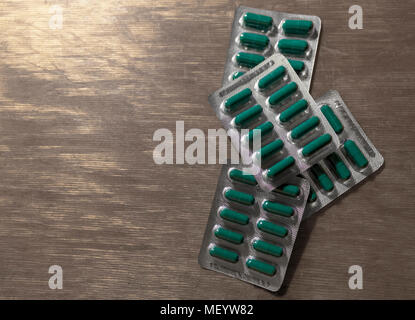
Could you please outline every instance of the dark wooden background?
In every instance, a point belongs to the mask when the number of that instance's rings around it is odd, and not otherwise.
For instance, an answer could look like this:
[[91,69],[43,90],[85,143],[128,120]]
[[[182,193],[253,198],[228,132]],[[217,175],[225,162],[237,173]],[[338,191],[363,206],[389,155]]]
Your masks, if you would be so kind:
[[[133,299],[153,298],[308,299],[415,298],[415,184],[414,177],[415,69],[415,1],[357,1],[195,1],[159,0],[155,1],[117,0],[20,1],[1,0],[0,9],[0,297],[10,299],[128,298]],[[176,121],[183,120],[187,128],[220,128],[220,123],[208,105],[207,96],[220,86],[234,10],[239,4],[279,11],[321,16],[323,29],[311,93],[316,97],[331,89],[337,89],[386,161],[383,171],[322,213],[303,224],[284,288],[278,295],[199,267],[197,257],[221,165],[156,165],[153,160],[153,132],[160,127],[174,130]],[[362,265],[364,273],[364,290],[348,289],[348,267],[355,264]],[[363,6],[364,30],[350,30],[348,9],[353,3]],[[50,290],[48,268],[54,264],[62,265],[64,274],[63,290]],[[63,7],[63,29],[49,29],[50,8],[54,3]]]

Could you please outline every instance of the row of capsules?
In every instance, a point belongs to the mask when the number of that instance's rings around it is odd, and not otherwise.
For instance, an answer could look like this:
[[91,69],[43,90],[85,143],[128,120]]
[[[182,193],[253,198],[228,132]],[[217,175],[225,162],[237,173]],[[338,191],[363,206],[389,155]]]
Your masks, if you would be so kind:
[[[235,97],[238,114],[231,112],[226,116],[226,99],[222,104],[218,116],[227,127],[251,129],[241,142],[249,143],[253,136],[253,128],[259,129],[264,139],[261,149],[250,153],[251,158],[261,157],[261,166],[266,166],[275,160],[275,156],[284,155],[284,142],[296,146],[292,150],[300,154],[306,145],[303,140],[302,148],[294,143],[296,139],[303,138],[314,152],[323,148],[326,152],[318,152],[311,162],[301,155],[294,160],[306,160],[298,169],[303,173],[296,178],[291,177],[296,171],[290,170],[292,159],[283,161],[272,171],[287,174],[267,181],[268,170],[260,170],[261,174],[254,177],[243,173],[244,168],[227,165],[222,169],[199,257],[199,263],[205,268],[218,271],[276,292],[281,287],[288,264],[301,219],[305,219],[321,209],[380,168],[385,162],[352,115],[337,91],[330,91],[309,106],[310,96],[291,81],[294,76],[285,74],[289,67],[285,65],[284,70],[275,68],[264,77],[257,76],[270,68],[269,61],[273,60],[272,67],[278,64],[280,58],[265,59],[276,52],[283,53],[303,84],[303,88],[309,90],[321,25],[319,17],[281,13],[250,8],[242,6],[236,9],[229,52],[223,80],[224,85],[239,78],[252,68],[259,70],[246,76],[244,82],[255,83],[253,90],[260,93],[260,100],[265,107],[257,103],[257,99]],[[259,195],[253,203],[235,206],[238,196],[229,198],[229,193],[241,187],[252,196]],[[324,136],[322,129],[332,137],[334,132],[336,149],[327,146],[325,139],[312,143],[316,138]],[[233,241],[233,233],[239,234],[237,242]],[[273,113],[263,116],[270,108]],[[281,234],[281,227],[288,231]],[[286,130],[274,130],[276,126]],[[273,110],[276,104],[278,113]],[[295,208],[291,212],[287,207]],[[257,185],[257,180],[262,188]]]
[[[303,172],[321,159],[334,151],[339,142],[332,127],[323,118],[322,112],[286,58],[280,54],[275,54],[233,82],[218,90],[209,97],[209,101],[226,130],[232,129],[238,133],[238,138],[230,139],[238,151],[239,145],[247,164],[249,158],[253,160],[252,169],[259,184],[266,191],[270,191],[294,175]],[[254,141],[255,136],[261,132],[260,138]]]
[[291,65],[308,89],[310,86],[314,63],[316,58],[321,26],[320,17],[307,15],[284,13],[257,9],[240,6],[235,12],[229,47],[223,80],[223,85],[231,82],[275,53],[282,53],[287,57]]
[[220,272],[239,279],[262,287],[272,291],[277,291],[282,285],[303,215],[309,191],[309,184],[306,179],[295,177],[290,179],[290,183],[298,187],[299,191],[295,197],[289,197],[279,192],[266,192],[261,189],[252,175],[247,174],[241,166],[228,164],[223,166],[212,205],[201,250],[199,256],[199,263],[202,267]]

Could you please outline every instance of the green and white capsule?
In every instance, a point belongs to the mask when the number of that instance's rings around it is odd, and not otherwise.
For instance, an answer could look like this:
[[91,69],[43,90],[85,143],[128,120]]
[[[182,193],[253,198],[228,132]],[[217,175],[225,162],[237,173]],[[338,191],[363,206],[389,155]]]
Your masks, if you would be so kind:
[[286,54],[300,55],[304,55],[308,47],[308,45],[307,41],[303,40],[293,39],[281,39],[278,43],[278,48],[281,53]]
[[330,163],[334,170],[336,174],[340,179],[345,180],[349,179],[351,175],[350,171],[342,160],[336,153],[333,153],[327,157],[327,159]]
[[283,78],[286,72],[286,70],[284,66],[280,66],[275,69],[263,77],[258,81],[258,88],[261,89],[265,89],[270,86],[270,85]]
[[320,165],[316,164],[311,167],[311,171],[317,180],[320,187],[326,191],[328,192],[334,189],[334,185],[332,181]]
[[362,168],[366,167],[368,165],[368,161],[355,142],[351,140],[346,140],[344,144],[344,149],[346,153],[352,161],[357,167]]
[[292,207],[273,201],[272,201],[267,200],[263,202],[262,207],[265,211],[281,216],[286,217],[290,217],[294,215],[294,210]]
[[230,97],[224,101],[224,109],[229,112],[233,112],[237,110],[239,107],[243,105],[249,101],[252,95],[252,91],[248,88],[246,88]]
[[245,214],[226,208],[222,208],[219,214],[222,219],[232,222],[242,225],[247,225],[249,221],[249,216],[248,216]]
[[243,24],[247,27],[255,29],[262,31],[267,31],[271,29],[273,24],[273,18],[268,16],[248,12],[243,15]]
[[310,34],[313,28],[313,22],[309,20],[285,20],[282,26],[282,28],[286,34],[295,35],[300,35],[304,36]]
[[283,184],[275,189],[274,192],[280,193],[290,197],[294,197],[294,198],[300,195],[300,188],[296,185],[287,184]]
[[214,257],[219,258],[226,261],[233,263],[236,263],[239,259],[239,255],[235,252],[221,247],[216,245],[212,245],[209,250],[209,254]]
[[265,60],[265,57],[261,55],[252,53],[244,52],[238,52],[240,53],[236,54],[235,59],[236,62],[239,66],[244,67],[251,69],[253,68]]
[[288,61],[293,69],[295,70],[297,74],[303,71],[305,67],[305,63],[303,61],[288,59]]
[[232,201],[245,205],[252,205],[255,203],[255,199],[253,195],[235,190],[230,188],[226,189],[225,188],[224,194],[225,198],[231,201]]
[[267,36],[260,34],[245,32],[243,32],[239,37],[239,42],[242,46],[253,49],[257,50],[262,51],[267,47],[269,43],[269,39]]
[[317,194],[313,188],[311,187],[310,186],[310,191],[307,201],[308,203],[312,203],[316,201],[317,199]]
[[264,232],[283,238],[287,236],[288,235],[288,231],[285,227],[281,226],[269,221],[265,220],[259,220],[257,224],[258,229]]
[[301,99],[289,107],[280,114],[279,119],[280,122],[285,123],[289,121],[299,114],[306,110],[308,106],[308,102],[304,99]]
[[268,242],[257,239],[255,239],[252,244],[253,248],[258,251],[267,254],[277,257],[281,257],[283,254],[283,250],[284,249],[279,246],[272,244]]
[[258,183],[257,182],[254,176],[240,170],[236,169],[231,169],[229,172],[229,177],[231,180],[239,182],[250,185],[255,185]]
[[269,103],[271,107],[280,103],[285,99],[289,97],[294,94],[297,90],[298,86],[295,82],[290,82],[272,94],[268,99],[268,103]]
[[330,134],[323,134],[309,143],[303,147],[302,152],[303,156],[310,156],[327,145],[332,141],[332,138]]
[[253,121],[259,117],[263,110],[261,106],[257,104],[257,105],[254,106],[244,111],[236,116],[233,120],[233,122],[234,126],[239,127],[245,126],[247,124]]
[[259,152],[261,159],[264,159],[278,152],[283,149],[284,144],[282,140],[278,139],[266,145],[259,150]]
[[242,71],[238,71],[233,73],[231,78],[233,79],[231,80],[234,80],[240,77],[246,73]]
[[260,272],[269,276],[273,276],[276,272],[276,268],[272,265],[258,260],[257,259],[249,258],[246,262],[246,266],[250,269],[252,269],[258,272]]
[[291,156],[289,156],[280,161],[275,164],[266,171],[266,176],[269,178],[273,178],[277,175],[288,169],[295,164],[295,159]]
[[259,139],[259,133],[261,136],[261,138],[269,134],[273,129],[274,128],[272,123],[268,121],[264,123],[253,129],[249,131],[248,136],[248,138],[249,142],[253,141],[254,137],[258,137]]
[[343,130],[343,126],[341,122],[332,109],[329,105],[323,105],[320,109],[323,114],[335,132],[336,134],[340,134]]
[[240,233],[229,230],[222,227],[217,227],[214,232],[215,236],[220,239],[236,244],[239,244],[243,242],[244,238],[245,237],[241,234]]
[[320,121],[318,117],[314,116],[306,120],[296,127],[291,131],[291,138],[295,140],[299,139],[309,132],[316,128],[319,125]]

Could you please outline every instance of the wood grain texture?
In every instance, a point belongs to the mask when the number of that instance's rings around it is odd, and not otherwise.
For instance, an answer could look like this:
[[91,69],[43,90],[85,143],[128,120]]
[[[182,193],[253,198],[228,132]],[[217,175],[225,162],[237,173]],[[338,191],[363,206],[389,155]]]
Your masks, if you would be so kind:
[[[21,1],[1,0],[0,8],[0,298],[13,299],[127,298],[132,299],[168,298],[289,299],[312,299],[415,298],[415,177],[414,173],[415,93],[415,1],[361,1],[364,12],[364,30],[348,29],[348,8],[357,1],[240,1],[166,0],[148,1],[126,0]],[[323,29],[311,92],[316,97],[331,89],[337,89],[368,135],[385,158],[386,164],[382,172],[317,216],[303,224],[283,292],[276,294],[198,267],[197,257],[219,173],[220,165],[155,165],[152,156],[154,147],[153,134],[157,128],[174,129],[176,120],[184,120],[186,129],[199,128],[206,133],[209,128],[219,128],[220,124],[208,105],[207,96],[220,86],[234,9],[240,4],[272,10],[321,16]],[[348,288],[348,266],[359,264],[364,268],[364,290],[353,291]],[[48,266],[60,264],[64,271],[64,290],[49,290]],[[63,29],[49,29],[50,8],[54,3],[63,6]]]

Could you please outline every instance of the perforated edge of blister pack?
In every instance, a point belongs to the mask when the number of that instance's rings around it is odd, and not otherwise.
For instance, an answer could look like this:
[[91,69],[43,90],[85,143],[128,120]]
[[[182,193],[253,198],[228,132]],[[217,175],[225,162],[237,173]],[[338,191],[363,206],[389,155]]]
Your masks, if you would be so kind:
[[[275,54],[233,82],[218,90],[209,97],[209,101],[217,116],[226,130],[237,129],[230,132],[232,144],[241,154],[244,164],[252,163],[250,169],[260,185],[266,191],[271,191],[286,181],[291,177],[308,169],[315,163],[324,158],[335,150],[339,144],[337,136],[326,120],[305,86],[284,56],[280,54]],[[260,111],[245,129],[253,129],[265,123],[272,123],[273,129],[269,135],[261,137],[261,148],[279,139],[284,143],[282,148],[266,161],[256,161],[261,155],[261,149],[250,149],[250,134],[240,135],[242,127],[236,126],[236,120],[239,115],[256,105],[260,105]],[[317,117],[318,125],[297,140],[291,139],[291,131],[306,120]],[[273,72],[280,66],[285,70],[281,79],[276,80],[265,90],[259,89],[259,81]],[[281,116],[289,109],[301,101],[306,102],[305,108],[288,121],[281,123]],[[271,108],[270,97],[292,84],[296,88],[291,94],[275,104]],[[235,101],[235,97],[250,90],[249,99],[233,111],[227,111],[226,106],[229,101]],[[285,165],[287,162],[287,166],[280,170],[280,164]]]
[[[317,55],[318,46],[321,29],[321,19],[317,16],[287,13],[253,8],[243,6],[239,6],[235,11],[226,63],[222,83],[227,84],[233,80],[232,75],[238,72],[244,72],[250,69],[239,65],[236,61],[236,55],[240,52],[250,53],[263,56],[265,58],[269,58],[272,54],[281,52],[278,48],[278,43],[280,39],[306,40],[308,44],[307,49],[304,54],[297,54],[283,53],[288,58],[297,61],[296,65],[304,66],[298,69],[298,74],[300,78],[304,83],[307,89],[310,89],[315,60]],[[239,39],[242,32],[247,32],[266,36],[270,41],[264,50],[256,50],[245,46],[241,44]],[[272,27],[266,30],[261,30],[250,28],[244,24],[243,18],[246,13],[251,13],[263,15],[272,18]],[[298,20],[311,21],[313,25],[309,33],[303,35],[299,34],[287,34],[283,29],[284,20]]]
[[[232,277],[248,282],[272,291],[277,291],[282,285],[303,215],[309,191],[309,184],[306,179],[295,177],[291,181],[300,188],[300,193],[294,198],[286,196],[280,193],[266,193],[256,185],[251,185],[233,180],[229,177],[231,170],[242,170],[241,167],[229,164],[222,166],[220,176],[211,209],[199,256],[199,264],[204,268],[220,272]],[[237,192],[253,196],[255,200],[252,205],[241,204],[228,198],[227,193],[231,189]],[[224,209],[240,214],[238,224],[232,219],[232,215],[224,217]],[[279,236],[274,233],[274,226],[286,228],[287,232],[284,237]],[[264,209],[270,210],[270,202],[266,203],[267,200],[282,205],[282,213],[272,207],[273,213]],[[287,206],[293,209],[291,216],[287,216]]]
[[[326,206],[335,200],[343,194],[379,170],[384,165],[384,159],[365,133],[354,117],[338,92],[334,90],[330,90],[316,100],[318,108],[328,105],[340,122],[343,128],[340,132],[340,127],[336,130],[341,144],[336,153],[345,166],[346,170],[339,161],[336,169],[336,163],[328,158],[321,160],[318,164],[326,175],[325,179],[328,186],[324,189],[316,176],[311,169],[307,170],[303,175],[311,184],[310,197],[313,197],[313,190],[316,197],[314,201],[308,203],[304,217],[306,219]],[[354,160],[345,147],[345,141],[352,141],[349,147],[354,148],[353,142],[363,155],[367,162],[366,166],[363,157],[358,161]],[[331,186],[327,178],[332,182]],[[348,174],[350,175],[347,179]]]

